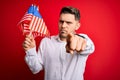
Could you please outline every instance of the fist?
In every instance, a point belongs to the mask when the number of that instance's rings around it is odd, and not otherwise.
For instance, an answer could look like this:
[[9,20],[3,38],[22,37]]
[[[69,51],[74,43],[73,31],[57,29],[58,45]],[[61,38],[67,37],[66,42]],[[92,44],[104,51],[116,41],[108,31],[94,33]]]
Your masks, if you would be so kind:
[[75,35],[71,33],[71,34],[68,35],[67,40],[66,51],[69,53],[73,54],[75,50],[76,51],[79,52],[85,49],[86,45],[86,40],[83,38],[77,35]]
[[26,51],[36,46],[34,38],[32,35],[33,34],[28,34],[30,35],[27,35],[26,34],[25,39],[23,43],[23,47],[25,51]]

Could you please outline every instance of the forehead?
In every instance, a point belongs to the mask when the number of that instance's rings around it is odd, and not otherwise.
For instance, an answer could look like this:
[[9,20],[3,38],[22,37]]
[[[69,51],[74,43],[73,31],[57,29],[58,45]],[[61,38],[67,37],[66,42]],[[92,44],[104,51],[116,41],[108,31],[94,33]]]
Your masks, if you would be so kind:
[[66,13],[62,13],[60,16],[60,20],[71,21],[75,21],[75,16],[72,14]]

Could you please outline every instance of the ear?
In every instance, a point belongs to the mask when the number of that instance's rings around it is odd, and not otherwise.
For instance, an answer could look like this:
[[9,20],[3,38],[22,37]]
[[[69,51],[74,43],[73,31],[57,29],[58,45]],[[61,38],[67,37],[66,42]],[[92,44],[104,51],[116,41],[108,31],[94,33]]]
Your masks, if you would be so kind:
[[76,25],[75,31],[76,30],[78,30],[79,29],[81,24],[80,23],[79,21]]

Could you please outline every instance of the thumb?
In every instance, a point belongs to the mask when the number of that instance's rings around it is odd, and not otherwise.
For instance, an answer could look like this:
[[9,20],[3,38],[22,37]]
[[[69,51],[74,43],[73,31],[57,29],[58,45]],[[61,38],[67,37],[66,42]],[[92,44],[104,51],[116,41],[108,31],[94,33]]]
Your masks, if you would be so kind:
[[34,37],[31,31],[29,34],[31,41],[31,42],[32,45],[30,46],[35,47],[36,46]]
[[73,37],[74,35],[75,34],[71,33],[69,34],[68,34],[67,38],[69,39]]
[[29,35],[28,35],[32,41],[34,41],[34,37],[33,36],[32,31],[30,31]]

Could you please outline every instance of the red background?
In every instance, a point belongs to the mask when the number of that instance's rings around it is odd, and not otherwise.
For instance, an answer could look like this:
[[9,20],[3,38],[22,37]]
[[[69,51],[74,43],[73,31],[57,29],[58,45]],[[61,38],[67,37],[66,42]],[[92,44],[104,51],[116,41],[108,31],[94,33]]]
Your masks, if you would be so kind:
[[[119,63],[120,55],[119,47],[120,43],[119,40],[120,40],[119,36],[120,26],[120,2],[116,0],[98,0],[100,1],[92,0],[88,0],[84,1],[80,0],[70,0],[72,1],[64,0],[36,0],[36,3],[38,3],[40,8],[40,12],[50,31],[51,35],[54,35],[58,33],[58,21],[60,9],[64,6],[68,5],[76,7],[81,10],[81,28],[76,32],[83,33],[88,34],[88,35],[94,42],[96,48],[94,54],[90,55],[88,59],[85,74],[85,80],[120,80],[120,61]],[[29,7],[33,2],[33,0],[0,0],[0,51],[0,80],[43,80],[43,75],[44,77],[43,71],[35,75],[32,74],[25,62],[24,59],[25,54],[22,48],[22,43],[24,39],[23,35],[22,34],[17,26],[17,24],[23,16]],[[36,38],[37,46],[40,40],[40,39]]]

